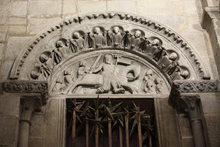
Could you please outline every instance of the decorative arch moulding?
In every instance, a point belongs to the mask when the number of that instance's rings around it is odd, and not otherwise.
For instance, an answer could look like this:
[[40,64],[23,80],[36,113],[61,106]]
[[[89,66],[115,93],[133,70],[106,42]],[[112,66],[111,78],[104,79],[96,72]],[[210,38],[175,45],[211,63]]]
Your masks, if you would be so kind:
[[[60,93],[71,94],[77,92],[82,93],[83,89],[77,91],[76,87],[83,86],[87,88],[91,86],[96,88],[95,90],[90,88],[90,93],[101,93],[110,92],[114,94],[123,93],[148,93],[153,85],[153,93],[157,93],[157,88],[164,84],[166,91],[170,90],[171,81],[178,80],[187,80],[210,79],[209,75],[198,57],[190,45],[177,34],[170,29],[150,20],[136,16],[120,13],[104,13],[100,14],[93,14],[74,18],[63,22],[48,30],[35,39],[32,44],[17,57],[8,79],[31,80],[45,80],[49,82],[49,88],[51,93]],[[90,83],[83,83],[83,80],[79,81],[81,77],[90,79],[94,76],[97,81],[89,81]],[[134,90],[134,86],[141,88],[141,91]],[[116,76],[111,80],[107,80],[109,76]],[[114,73],[108,72],[113,69]],[[61,90],[63,85],[65,90]],[[149,76],[153,74],[153,78]],[[123,77],[121,79],[119,75]],[[119,88],[121,85],[122,89]]]

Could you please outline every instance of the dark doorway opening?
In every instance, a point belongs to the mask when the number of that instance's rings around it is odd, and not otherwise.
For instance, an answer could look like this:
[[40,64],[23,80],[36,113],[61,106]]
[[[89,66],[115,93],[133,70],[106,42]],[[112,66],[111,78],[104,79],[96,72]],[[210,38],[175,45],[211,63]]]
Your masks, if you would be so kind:
[[102,99],[98,98],[94,99],[67,99],[66,128],[66,147],[129,147],[158,147],[156,129],[156,125],[154,109],[154,103],[153,99]]

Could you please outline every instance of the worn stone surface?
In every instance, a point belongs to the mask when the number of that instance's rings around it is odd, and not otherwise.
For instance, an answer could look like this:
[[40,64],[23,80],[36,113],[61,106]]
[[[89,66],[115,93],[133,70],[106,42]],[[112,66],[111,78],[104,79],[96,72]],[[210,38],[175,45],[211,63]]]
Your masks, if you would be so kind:
[[180,143],[178,131],[179,131],[177,127],[178,126],[177,123],[178,123],[175,117],[173,116],[176,116],[176,113],[169,104],[168,105],[167,99],[159,99],[155,100],[155,112],[157,119],[156,117],[157,123],[157,125],[161,126],[159,130],[157,130],[161,133],[159,133],[160,145],[164,147],[176,147],[176,145]]
[[5,95],[1,95],[0,98],[0,115],[4,115],[13,116],[18,118],[19,117],[20,107],[20,96],[17,94],[3,94]]
[[19,121],[18,117],[13,116],[1,115],[0,116],[0,133],[1,131],[0,136],[0,146],[15,147],[17,146],[18,127]]
[[20,16],[18,17],[22,16],[26,16],[27,14],[27,1],[15,1],[11,3],[10,14],[10,16]]
[[206,114],[205,117],[207,126],[208,132],[210,143],[212,147],[218,147],[220,144],[220,139],[219,141],[220,135],[220,128],[218,124],[220,124],[220,114],[216,115],[217,114]]
[[[215,8],[217,5],[217,0],[201,0],[201,2],[196,0],[187,0],[183,1],[175,0],[113,0],[109,1],[97,0],[79,0],[81,1],[72,0],[0,0],[0,66],[1,70],[0,79],[8,79],[11,69],[16,57],[31,44],[39,35],[53,27],[60,24],[66,18],[72,18],[76,16],[91,12],[120,11],[131,14],[135,13],[141,16],[146,17],[159,22],[173,29],[179,34],[193,47],[193,51],[197,52],[202,59],[202,63],[210,72],[211,79],[217,79],[218,75],[216,65],[220,70],[219,35],[219,12]],[[46,107],[46,111],[41,114],[33,114],[33,123],[30,134],[29,146],[34,147],[44,146],[45,147],[51,146],[60,147],[64,145],[63,136],[64,136],[65,120],[65,104],[56,98],[50,100]],[[184,126],[178,130],[178,122],[175,111],[169,106],[166,99],[158,101],[158,110],[157,114],[161,120],[159,121],[161,125],[159,128],[163,132],[162,137],[165,146],[170,147],[175,147],[181,142],[183,147],[191,147],[193,143],[189,131],[189,127],[185,118],[180,120],[179,126]],[[0,147],[16,147],[16,140],[18,121],[18,108],[14,109],[19,103],[17,99],[9,96],[6,99],[0,98]],[[208,136],[212,147],[219,147],[220,141],[219,126],[220,122],[219,109],[219,94],[201,94],[202,107],[204,114],[205,121],[207,125]],[[204,16],[203,22],[209,35],[208,37],[200,25],[200,23],[203,13],[203,9],[208,6],[213,7],[208,10],[210,13]],[[90,31],[89,26],[93,25],[91,22],[88,26],[82,29],[88,29],[86,33]],[[178,131],[184,134],[181,141]],[[39,58],[39,54],[36,54],[36,58]],[[117,22],[112,22],[117,25]],[[38,47],[41,49],[45,47]],[[1,115],[6,114],[6,116]]]
[[55,1],[49,0],[51,1],[30,1],[29,4],[28,13],[30,17],[56,17],[61,15],[61,11],[62,5],[60,4],[62,4],[60,0],[56,1]]
[[28,23],[27,29],[27,33],[30,34],[35,35],[33,34],[38,34],[47,28],[48,29],[49,29],[54,26],[60,23],[63,20],[59,17],[55,17],[51,18],[29,18]]

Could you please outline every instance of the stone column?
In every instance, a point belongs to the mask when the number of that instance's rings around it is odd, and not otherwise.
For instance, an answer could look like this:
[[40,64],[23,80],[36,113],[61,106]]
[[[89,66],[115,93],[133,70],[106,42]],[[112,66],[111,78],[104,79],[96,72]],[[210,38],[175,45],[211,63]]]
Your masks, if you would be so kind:
[[31,99],[26,99],[26,98],[21,100],[21,109],[22,109],[20,118],[19,133],[19,138],[18,147],[28,147],[29,133],[31,123],[31,119],[32,113],[36,108],[37,104],[36,100],[31,97],[29,98]]
[[[28,147],[29,132],[31,121],[31,117],[32,113],[35,109],[40,107],[46,104],[47,100],[48,89],[48,85],[46,81],[32,81],[12,80],[8,80],[4,81],[0,81],[0,97],[5,97],[1,99],[0,98],[1,102],[3,100],[8,100],[13,98],[13,94],[19,102],[19,99],[21,103],[17,104],[19,105],[21,104],[20,109],[21,107],[21,112],[20,116],[16,116],[20,118],[19,131],[18,135],[19,139],[17,144],[17,137],[18,136],[14,137],[16,141],[13,141],[13,146],[24,147]],[[10,108],[10,110],[17,110],[18,115],[19,113],[19,108],[18,111],[14,105],[10,107],[10,103],[6,103],[4,104],[6,108]],[[1,137],[4,135],[0,135],[0,145],[1,147],[1,142],[6,143],[10,142],[12,139],[8,140],[10,141],[1,141],[5,138]],[[5,124],[5,122],[10,125],[12,121],[6,121],[4,122],[0,121],[0,124]],[[13,132],[18,132],[18,124],[15,128],[14,125],[10,129],[14,127],[16,131]],[[12,134],[13,131],[5,133],[7,135],[8,133],[11,137],[14,133]],[[3,127],[0,126],[0,131],[2,130],[5,132]],[[3,109],[0,109],[0,114],[2,110]],[[6,140],[7,140],[7,136],[6,135]],[[18,123],[18,119],[16,122]],[[12,135],[9,134],[11,133]]]
[[186,107],[185,111],[187,112],[190,122],[192,130],[194,142],[195,147],[206,147],[205,137],[204,134],[204,130],[202,120],[202,115],[200,109],[200,100],[198,95],[188,95],[186,96],[182,96],[182,98],[186,104],[187,107]]

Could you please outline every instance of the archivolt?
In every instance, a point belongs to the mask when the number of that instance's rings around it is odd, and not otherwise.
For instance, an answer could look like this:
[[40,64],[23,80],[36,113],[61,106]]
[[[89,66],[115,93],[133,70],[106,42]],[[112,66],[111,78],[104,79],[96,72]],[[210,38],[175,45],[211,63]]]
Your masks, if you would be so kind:
[[165,72],[169,76],[171,80],[175,80],[177,78],[176,73],[179,74],[178,78],[187,79],[198,79],[207,78],[207,73],[203,68],[198,58],[188,43],[185,41],[178,35],[171,30],[159,24],[147,19],[120,13],[105,13],[101,14],[93,14],[75,18],[65,21],[58,25],[50,29],[36,38],[33,42],[21,55],[17,57],[13,67],[9,78],[16,79],[24,79],[29,78],[37,80],[40,74],[45,74],[46,79],[50,76],[53,66],[58,66],[68,58],[68,55],[76,55],[83,52],[87,53],[87,50],[92,50],[109,48],[122,49],[129,51],[136,52],[142,56],[145,56],[150,59],[156,64],[157,64],[161,71]]

